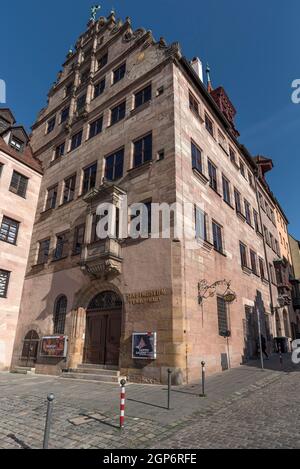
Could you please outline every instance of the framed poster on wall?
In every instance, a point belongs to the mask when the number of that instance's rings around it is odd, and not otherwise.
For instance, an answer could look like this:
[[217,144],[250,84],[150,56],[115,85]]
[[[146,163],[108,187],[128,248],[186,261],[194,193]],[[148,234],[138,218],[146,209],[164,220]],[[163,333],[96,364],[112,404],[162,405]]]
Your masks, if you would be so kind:
[[157,332],[148,332],[144,333],[132,333],[132,359],[138,359],[155,360],[157,357],[156,349],[157,341]]
[[67,336],[46,336],[41,339],[41,343],[40,354],[41,357],[65,358],[67,355],[67,340],[68,340]]

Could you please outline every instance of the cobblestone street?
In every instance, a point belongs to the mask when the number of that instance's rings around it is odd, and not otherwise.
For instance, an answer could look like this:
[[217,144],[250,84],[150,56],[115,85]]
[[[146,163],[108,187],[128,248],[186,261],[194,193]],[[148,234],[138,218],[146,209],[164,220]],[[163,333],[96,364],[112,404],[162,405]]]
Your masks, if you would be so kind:
[[268,362],[269,369],[262,372],[254,362],[252,366],[244,366],[208,378],[206,388],[207,398],[200,398],[201,386],[185,386],[173,388],[170,412],[166,409],[167,399],[167,390],[165,386],[158,386],[127,384],[126,427],[121,435],[119,428],[119,386],[114,384],[102,384],[37,375],[15,375],[7,373],[0,373],[0,448],[42,448],[46,408],[46,397],[49,392],[55,393],[53,421],[50,438],[50,448],[187,448],[249,448],[256,447],[281,448],[300,448],[300,423],[297,410],[300,403],[299,367],[290,367],[290,358],[286,357],[286,371],[277,370],[277,361]]

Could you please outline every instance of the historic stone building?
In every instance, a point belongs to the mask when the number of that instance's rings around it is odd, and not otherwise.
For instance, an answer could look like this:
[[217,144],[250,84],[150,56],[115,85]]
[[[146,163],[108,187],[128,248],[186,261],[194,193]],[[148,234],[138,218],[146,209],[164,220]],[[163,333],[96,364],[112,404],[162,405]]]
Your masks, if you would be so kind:
[[[174,383],[199,380],[202,359],[206,362],[209,374],[236,365],[257,356],[258,322],[271,350],[276,330],[275,312],[279,305],[273,261],[280,255],[276,221],[274,217],[275,203],[265,181],[259,158],[254,159],[238,141],[238,132],[234,125],[235,110],[223,87],[213,89],[209,79],[207,88],[203,83],[201,62],[197,59],[190,62],[184,58],[178,44],[167,45],[163,38],[156,42],[150,31],[132,29],[130,20],[117,21],[113,12],[109,17],[90,21],[87,31],[79,38],[74,51],[70,51],[56,82],[50,90],[47,106],[40,113],[33,127],[32,144],[36,156],[41,160],[45,172],[39,199],[14,351],[13,366],[27,361],[24,339],[30,331],[45,339],[34,357],[36,372],[51,373],[77,372],[103,368],[116,369],[131,380],[149,382],[165,382],[168,368],[173,368]],[[116,224],[120,225],[121,204],[126,195],[129,204],[144,202],[149,209],[152,203],[179,204],[183,216],[171,217],[172,233],[171,238],[112,239],[99,240],[96,235],[97,206],[108,201],[116,206]],[[193,236],[176,236],[173,230],[174,219],[181,224],[182,232]],[[67,353],[63,353],[62,336],[68,336]],[[130,211],[125,225],[134,217]],[[153,221],[149,210],[149,224]]]
[[0,370],[9,369],[10,366],[24,280],[34,219],[42,176],[42,169],[38,160],[33,157],[29,143],[29,139],[24,128],[16,125],[14,117],[10,110],[6,108],[0,108],[0,115],[0,254]]

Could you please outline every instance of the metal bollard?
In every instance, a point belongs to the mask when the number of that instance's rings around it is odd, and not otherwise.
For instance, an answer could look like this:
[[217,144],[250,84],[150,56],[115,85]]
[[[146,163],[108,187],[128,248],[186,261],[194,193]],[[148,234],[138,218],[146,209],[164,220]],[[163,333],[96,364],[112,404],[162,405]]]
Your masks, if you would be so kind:
[[54,394],[50,393],[47,397],[48,404],[47,405],[47,410],[45,428],[43,445],[43,449],[48,449],[49,440],[51,424],[53,408],[53,402],[55,398]]
[[172,370],[170,369],[167,370],[168,374],[168,402],[167,407],[169,411],[170,409],[171,393],[171,386]]
[[205,390],[205,362],[203,361],[201,362],[202,370],[202,394],[200,394],[200,397],[206,397]]
[[282,369],[283,365],[283,358],[281,349],[281,345],[280,344],[278,345],[279,355],[280,366]]
[[121,389],[120,404],[120,428],[121,430],[124,428],[125,416],[125,396],[126,390],[125,392],[126,380],[124,379],[123,378],[120,382]]

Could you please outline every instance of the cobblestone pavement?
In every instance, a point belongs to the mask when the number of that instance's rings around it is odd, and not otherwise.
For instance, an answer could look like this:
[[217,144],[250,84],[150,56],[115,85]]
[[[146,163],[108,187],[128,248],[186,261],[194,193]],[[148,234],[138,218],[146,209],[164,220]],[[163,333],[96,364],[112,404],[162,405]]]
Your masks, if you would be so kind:
[[179,448],[183,449],[194,448],[203,449],[236,448],[243,449],[250,448],[259,449],[263,448],[270,449],[300,449],[300,421],[299,417],[300,399],[300,373],[290,373],[271,385],[235,402],[227,407],[200,418],[196,422],[165,439],[152,448],[174,449]]
[[37,375],[15,375],[7,373],[0,373],[0,448],[41,448],[42,444],[46,409],[46,397],[49,392],[55,393],[53,420],[49,448],[143,448],[147,447],[176,448],[193,447],[197,448],[216,447],[299,447],[300,423],[296,407],[300,402],[300,367],[290,369],[290,360],[286,358],[287,370],[278,370],[275,362],[270,361],[270,369],[263,372],[254,364],[249,367],[245,366],[208,378],[206,389],[208,398],[200,398],[201,386],[185,386],[173,388],[170,412],[166,409],[167,391],[165,386],[136,385],[132,384],[127,385],[126,417],[126,427],[121,433],[118,427],[119,419],[119,385],[89,382]]

